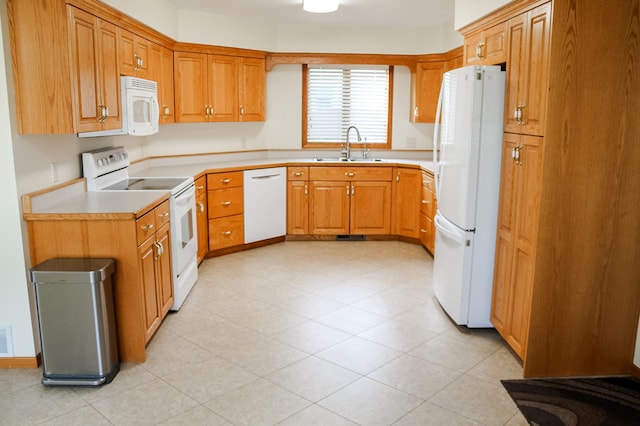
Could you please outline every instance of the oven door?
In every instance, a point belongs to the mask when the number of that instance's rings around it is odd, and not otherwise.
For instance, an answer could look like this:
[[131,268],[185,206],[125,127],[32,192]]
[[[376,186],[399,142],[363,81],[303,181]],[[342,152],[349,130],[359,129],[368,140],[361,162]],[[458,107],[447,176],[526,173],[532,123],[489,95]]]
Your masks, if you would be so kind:
[[172,235],[172,256],[174,260],[174,275],[179,276],[183,272],[190,262],[195,260],[197,251],[196,213],[195,212],[196,205],[195,200],[195,185],[191,185],[172,197],[171,201],[172,213],[171,211],[172,223],[171,227]]

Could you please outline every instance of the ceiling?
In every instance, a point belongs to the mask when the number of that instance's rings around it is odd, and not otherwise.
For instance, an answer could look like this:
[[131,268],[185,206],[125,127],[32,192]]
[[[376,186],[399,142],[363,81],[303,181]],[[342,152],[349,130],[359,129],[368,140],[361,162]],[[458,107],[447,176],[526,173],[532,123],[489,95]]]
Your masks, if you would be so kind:
[[315,24],[347,26],[401,26],[418,27],[439,25],[454,21],[454,0],[341,0],[338,11],[326,14],[315,14],[302,11],[302,0],[168,0],[179,9],[189,10],[278,24]]

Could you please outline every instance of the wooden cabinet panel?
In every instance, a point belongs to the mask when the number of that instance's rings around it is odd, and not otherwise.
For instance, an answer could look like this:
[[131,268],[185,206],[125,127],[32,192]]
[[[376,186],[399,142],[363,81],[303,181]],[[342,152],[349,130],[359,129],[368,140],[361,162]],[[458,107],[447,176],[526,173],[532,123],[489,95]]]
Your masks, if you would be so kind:
[[548,87],[551,12],[551,4],[547,3],[508,21],[508,44],[506,98],[505,111],[505,132],[535,135],[543,135],[545,118]]
[[309,180],[326,180],[343,181],[350,180],[367,181],[391,181],[392,179],[393,169],[389,167],[309,167]]
[[162,46],[161,57],[161,72],[162,76],[159,80],[159,104],[161,109],[160,114],[160,123],[163,124],[175,122],[174,80],[174,64],[173,51],[172,51]]
[[195,180],[196,198],[196,216],[197,228],[198,250],[197,254],[198,262],[199,263],[203,260],[209,250],[208,243],[208,218],[207,195],[206,176],[203,176]]
[[309,185],[308,181],[298,180],[289,180],[287,188],[287,234],[294,235],[304,235],[309,234]]
[[244,244],[244,220],[243,215],[237,215],[214,219],[209,220],[209,246],[211,250],[226,248]]
[[147,40],[132,33],[122,28],[119,35],[120,63],[120,71],[122,75],[133,76],[148,79],[153,75],[150,67],[150,50],[153,44]]
[[349,234],[349,219],[350,183],[343,181],[310,181],[309,184],[309,230],[311,234],[322,235],[342,235]]
[[208,216],[210,219],[234,215],[243,213],[243,187],[233,187],[231,188],[217,189],[212,191],[208,191]]
[[209,103],[211,106],[211,111],[209,117],[209,121],[218,121],[227,122],[238,121],[239,112],[238,103],[238,58],[232,56],[216,55],[208,55],[208,78],[207,82]]
[[238,171],[234,172],[211,173],[207,175],[207,189],[212,190],[233,187],[243,187],[243,175],[242,171]]
[[368,235],[377,234],[388,235],[391,231],[391,182],[355,181],[351,183],[350,218],[350,234],[363,234]]
[[207,117],[206,113],[209,105],[207,86],[208,66],[206,54],[183,52],[174,52],[175,118],[176,122],[201,122],[206,121]]
[[158,295],[156,283],[156,263],[155,259],[156,253],[155,238],[150,238],[138,248],[139,254],[139,259],[141,283],[143,291],[144,309],[144,317],[145,343],[149,341],[159,326],[161,321],[158,305]]
[[418,123],[434,123],[436,114],[437,104],[439,96],[444,68],[444,62],[418,62],[412,90],[413,104],[411,110],[411,121]]
[[239,92],[239,121],[265,121],[265,97],[266,83],[265,60],[254,58],[239,58],[239,76],[238,80]]
[[71,61],[72,101],[77,131],[82,132],[113,129],[121,126],[118,54],[118,28],[88,13],[71,6],[67,6],[69,29],[69,40]]
[[287,167],[287,172],[288,180],[309,180],[309,167],[293,166]]
[[470,65],[493,65],[505,62],[507,57],[507,23],[503,22],[470,37],[465,37],[464,52],[465,64]]
[[505,134],[504,138],[498,225],[496,257],[494,269],[494,284],[491,319],[495,327],[519,356],[523,358],[526,350],[534,272],[534,268],[542,176],[543,139],[539,137]]
[[393,197],[393,224],[394,234],[419,239],[419,227],[421,196],[421,190],[422,174],[419,169],[397,168],[395,171],[396,179],[394,180]]
[[157,257],[156,274],[158,293],[158,301],[161,318],[164,319],[172,306],[174,300],[171,264],[170,223],[166,223],[159,228],[156,234],[156,242],[160,245],[161,252]]

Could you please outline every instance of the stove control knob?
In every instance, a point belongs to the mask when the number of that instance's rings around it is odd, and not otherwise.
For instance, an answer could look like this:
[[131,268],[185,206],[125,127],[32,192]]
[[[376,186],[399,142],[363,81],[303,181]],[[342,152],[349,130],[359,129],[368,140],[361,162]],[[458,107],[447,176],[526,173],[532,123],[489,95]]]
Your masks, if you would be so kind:
[[97,162],[97,166],[99,167],[103,166],[103,162],[102,159],[98,159]]

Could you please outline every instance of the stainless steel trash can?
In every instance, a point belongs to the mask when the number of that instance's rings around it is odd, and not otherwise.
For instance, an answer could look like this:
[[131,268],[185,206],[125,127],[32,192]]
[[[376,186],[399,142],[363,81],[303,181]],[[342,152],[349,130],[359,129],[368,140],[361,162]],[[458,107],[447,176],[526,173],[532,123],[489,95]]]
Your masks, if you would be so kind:
[[120,369],[114,311],[112,275],[115,269],[113,259],[63,258],[55,258],[41,263],[30,270],[31,279],[35,287],[37,313],[39,324],[43,366],[43,374],[42,383],[46,385],[74,385],[93,386],[110,383]]

